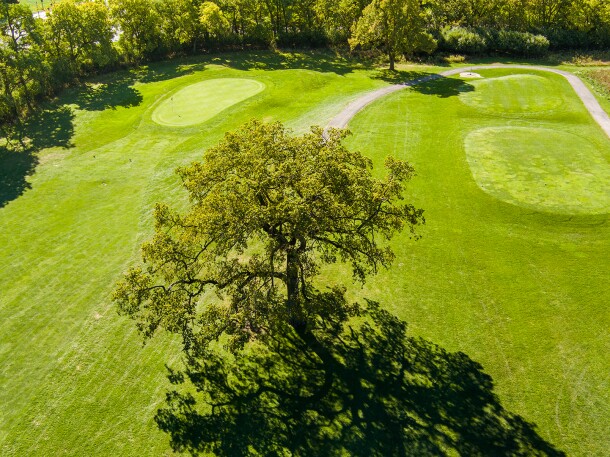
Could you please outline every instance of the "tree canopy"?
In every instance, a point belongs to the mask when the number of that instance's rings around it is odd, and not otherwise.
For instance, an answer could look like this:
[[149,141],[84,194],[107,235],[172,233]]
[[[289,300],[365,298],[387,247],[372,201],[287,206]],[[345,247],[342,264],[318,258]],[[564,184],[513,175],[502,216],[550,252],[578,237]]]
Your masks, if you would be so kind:
[[550,49],[607,49],[610,44],[610,3],[605,0],[425,0],[312,0],[305,2],[282,0],[92,0],[84,2],[64,0],[51,3],[45,14],[33,14],[30,8],[13,0],[2,0],[0,11],[0,42],[0,131],[13,131],[23,118],[34,111],[38,102],[85,76],[117,68],[118,64],[136,65],[148,61],[204,51],[256,47],[318,47],[332,44],[385,52],[392,68],[399,56],[430,52],[437,48],[452,53],[499,53],[505,55],[532,56],[544,55]]
[[384,179],[373,178],[371,161],[359,153],[350,151],[342,144],[346,131],[334,130],[324,133],[318,126],[302,136],[293,136],[280,123],[268,124],[252,121],[235,132],[226,134],[222,142],[206,152],[204,160],[178,170],[191,201],[191,207],[183,214],[159,203],[155,210],[155,236],[142,248],[144,265],[127,272],[114,293],[119,310],[135,319],[140,330],[148,337],[161,327],[181,335],[187,349],[194,341],[200,346],[225,337],[229,348],[237,350],[258,334],[270,331],[274,322],[285,322],[303,336],[316,321],[318,289],[324,282],[319,274],[321,266],[339,261],[349,264],[356,280],[360,281],[392,261],[393,253],[385,243],[406,226],[414,233],[415,227],[423,222],[423,211],[402,200],[405,185],[415,172],[408,163],[389,158],[386,162],[387,174]]
[[419,0],[374,0],[363,10],[362,15],[354,27],[349,43],[352,48],[359,46],[383,49],[389,58],[390,70],[394,70],[394,64],[397,56],[401,54],[411,55],[417,51],[432,53],[436,47],[436,42],[426,29],[423,13]]

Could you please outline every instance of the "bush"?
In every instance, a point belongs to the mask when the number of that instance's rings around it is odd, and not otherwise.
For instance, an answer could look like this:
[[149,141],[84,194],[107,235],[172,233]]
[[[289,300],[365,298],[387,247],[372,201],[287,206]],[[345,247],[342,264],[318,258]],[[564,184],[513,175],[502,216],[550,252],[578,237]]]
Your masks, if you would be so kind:
[[460,53],[473,54],[481,54],[487,50],[487,40],[476,31],[462,27],[457,27],[446,27],[441,32],[441,47],[443,50]]
[[472,29],[454,26],[442,29],[440,35],[440,48],[444,51],[474,55],[489,52],[520,56],[541,56],[546,54],[550,45],[549,40],[544,36],[530,33],[507,30],[485,29]]
[[277,40],[277,46],[285,48],[318,48],[328,46],[329,41],[326,35],[323,31],[315,30],[310,31],[290,32],[281,33]]
[[545,35],[548,37],[551,44],[551,49],[556,50],[585,49],[594,47],[592,38],[587,32],[576,30],[556,29],[545,31]]
[[487,36],[490,49],[499,53],[522,56],[542,56],[547,53],[550,45],[549,41],[544,35],[537,35],[527,32],[521,32],[506,30],[502,30],[496,31],[492,30],[488,32]]

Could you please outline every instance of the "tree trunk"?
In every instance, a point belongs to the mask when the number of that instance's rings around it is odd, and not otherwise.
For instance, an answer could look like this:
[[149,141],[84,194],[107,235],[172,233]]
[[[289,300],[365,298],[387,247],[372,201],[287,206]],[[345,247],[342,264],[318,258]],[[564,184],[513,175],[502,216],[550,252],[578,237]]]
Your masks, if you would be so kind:
[[287,279],[286,283],[287,293],[287,297],[286,306],[290,325],[299,333],[306,327],[306,322],[301,307],[299,293],[299,279],[298,254],[293,249],[287,250],[286,269],[286,275]]
[[390,71],[394,71],[395,67],[395,57],[393,53],[392,52],[388,54],[389,58],[389,67]]

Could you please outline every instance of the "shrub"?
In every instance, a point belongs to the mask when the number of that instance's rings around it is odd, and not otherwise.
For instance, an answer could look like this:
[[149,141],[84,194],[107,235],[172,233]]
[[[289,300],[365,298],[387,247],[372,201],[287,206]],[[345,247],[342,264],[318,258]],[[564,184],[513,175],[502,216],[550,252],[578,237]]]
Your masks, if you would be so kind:
[[476,31],[462,27],[455,27],[447,27],[441,30],[441,45],[444,50],[453,52],[471,54],[481,54],[487,50],[487,40]]
[[521,32],[506,30],[495,31],[491,30],[487,34],[488,42],[491,50],[512,55],[527,56],[541,56],[547,53],[550,45],[549,41],[544,35],[537,35],[527,32]]

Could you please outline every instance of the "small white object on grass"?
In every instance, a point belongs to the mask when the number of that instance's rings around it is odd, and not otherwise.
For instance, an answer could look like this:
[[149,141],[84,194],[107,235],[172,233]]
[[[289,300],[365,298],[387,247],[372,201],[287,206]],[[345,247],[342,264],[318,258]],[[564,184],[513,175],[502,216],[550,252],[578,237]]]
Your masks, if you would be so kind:
[[480,74],[472,72],[462,72],[461,74],[460,72],[460,77],[465,78],[482,78],[482,76]]

